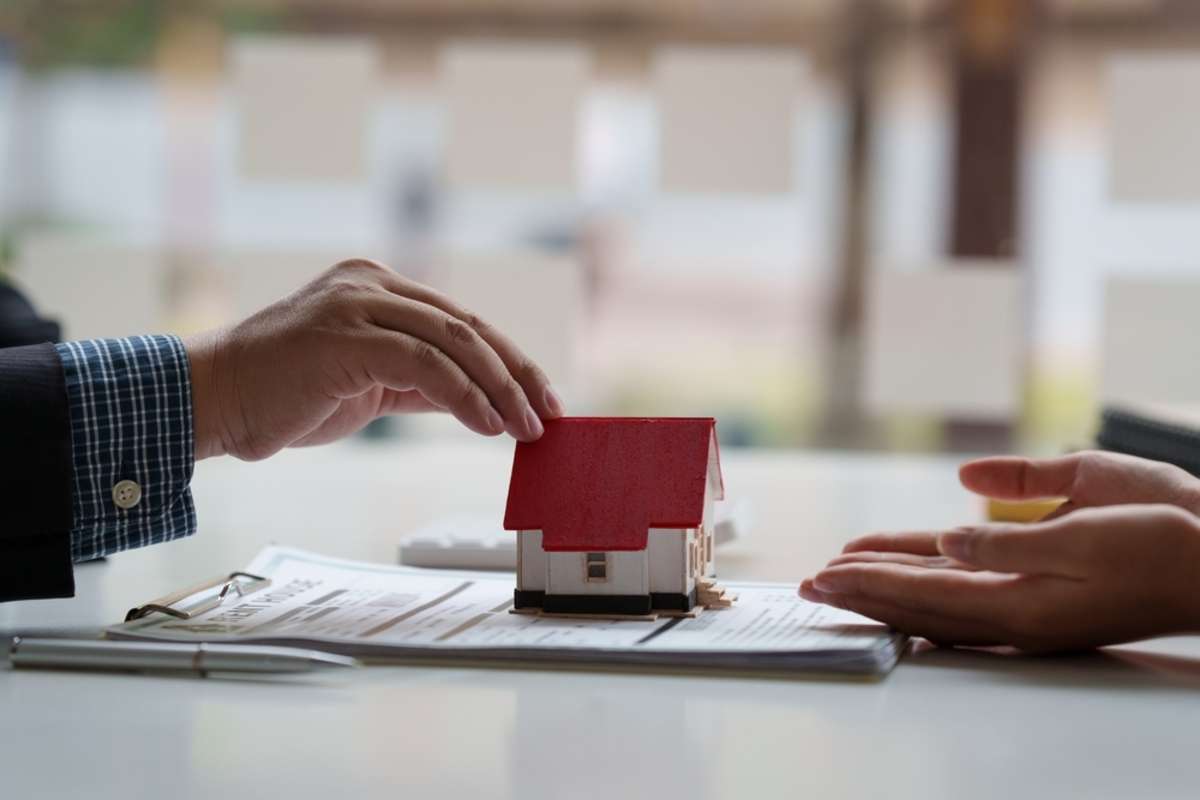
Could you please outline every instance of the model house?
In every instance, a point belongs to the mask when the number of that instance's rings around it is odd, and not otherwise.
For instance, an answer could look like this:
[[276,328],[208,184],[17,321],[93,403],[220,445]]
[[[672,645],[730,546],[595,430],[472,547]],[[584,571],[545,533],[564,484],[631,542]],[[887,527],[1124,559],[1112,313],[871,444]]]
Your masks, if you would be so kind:
[[729,605],[713,581],[713,502],[723,498],[723,486],[713,418],[565,418],[546,422],[544,435],[537,442],[517,444],[504,525],[519,536],[515,609],[567,614],[644,615],[656,612],[687,612],[699,605]]

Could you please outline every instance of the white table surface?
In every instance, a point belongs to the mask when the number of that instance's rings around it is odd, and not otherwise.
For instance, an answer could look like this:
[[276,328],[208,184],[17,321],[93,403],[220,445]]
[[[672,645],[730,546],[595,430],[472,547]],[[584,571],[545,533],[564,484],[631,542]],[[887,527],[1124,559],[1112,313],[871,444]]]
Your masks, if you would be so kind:
[[[1181,636],[1080,656],[1049,658],[919,648],[879,684],[600,673],[409,667],[376,667],[345,677],[256,681],[0,670],[0,797],[128,798],[319,797],[679,798],[737,797],[1200,797],[1200,637]],[[337,556],[393,562],[398,536],[443,514],[467,511],[501,515],[512,450],[504,443],[348,445],[287,453],[266,463],[203,462],[193,482],[201,519],[198,536],[78,567],[75,599],[0,604],[0,630],[118,622],[129,606],[244,564],[268,541],[299,546]],[[731,451],[722,454],[728,492],[752,500],[758,523],[747,539],[716,553],[721,576],[794,581],[823,564],[847,537],[874,529],[943,526],[980,518],[981,505],[958,487],[952,459]]]

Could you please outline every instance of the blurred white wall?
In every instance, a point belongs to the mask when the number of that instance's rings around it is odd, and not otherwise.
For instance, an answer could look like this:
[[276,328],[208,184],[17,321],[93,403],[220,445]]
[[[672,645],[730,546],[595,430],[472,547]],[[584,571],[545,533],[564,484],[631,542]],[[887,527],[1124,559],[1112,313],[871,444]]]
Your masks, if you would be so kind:
[[164,115],[161,93],[153,76],[140,72],[67,70],[26,76],[19,97],[20,130],[16,135],[15,184],[21,188],[20,210],[26,213],[102,229],[120,238],[149,242],[160,239],[165,217],[165,170]]
[[1022,275],[1008,262],[968,261],[932,270],[908,272],[882,270],[872,275],[868,289],[865,323],[866,362],[863,389],[864,406],[876,415],[921,414],[965,420],[1010,421],[1019,410],[1023,388]]
[[659,122],[659,173],[662,189],[672,192],[729,193],[786,193],[792,189],[796,178],[794,124],[800,99],[802,64],[799,53],[779,48],[671,46],[658,48],[653,60],[653,82]]
[[1108,63],[1108,131],[1109,191],[1113,201],[1129,203],[1200,203],[1200,160],[1196,146],[1200,139],[1200,98],[1196,95],[1200,80],[1200,55],[1182,51],[1173,53],[1125,54],[1114,56]]
[[163,254],[155,247],[139,246],[71,233],[26,234],[19,243],[14,272],[16,283],[26,291],[42,313],[61,322],[64,339],[78,339],[167,332],[169,325],[167,299],[166,273]]
[[868,227],[868,251],[871,264],[878,269],[907,269],[936,264],[947,252],[954,137],[948,68],[950,63],[947,49],[920,37],[903,38],[877,52],[873,82],[874,119],[870,153],[872,175]]
[[378,251],[387,243],[391,206],[400,172],[396,162],[408,127],[420,129],[419,111],[409,125],[397,126],[394,99],[380,77],[380,56],[373,41],[364,37],[295,36],[244,36],[232,44],[228,91],[214,123],[218,128],[217,243],[224,248],[277,250],[309,247],[321,250]]
[[1127,405],[1181,404],[1196,406],[1200,400],[1200,330],[1196,323],[1200,301],[1200,277],[1179,278],[1140,276],[1109,278],[1105,288],[1102,345],[1102,378],[1100,398],[1103,402]]
[[365,37],[337,37],[328,35],[290,36],[242,36],[230,45],[230,77],[235,93],[238,136],[237,159],[240,175],[250,180],[352,182],[364,179],[367,169],[366,142],[370,110],[377,93],[379,57],[374,41]]
[[[1185,123],[1196,92],[1177,88],[1170,97],[1154,90],[1145,100],[1157,102],[1157,111],[1146,107],[1132,108],[1114,97],[1113,64],[1133,64],[1144,58],[1156,64],[1159,57],[1152,52],[1132,52],[1118,42],[1100,39],[1075,42],[1057,38],[1049,40],[1030,70],[1023,187],[1022,245],[1033,283],[1030,294],[1032,356],[1037,369],[1045,375],[1070,374],[1098,379],[1101,373],[1102,319],[1105,280],[1118,276],[1184,277],[1200,271],[1200,204],[1188,201],[1143,198],[1137,201],[1112,195],[1114,170],[1138,169],[1138,161],[1160,157],[1145,152],[1118,168],[1116,162],[1129,149],[1116,141],[1126,135],[1116,128],[1116,116],[1135,111],[1136,117],[1120,120],[1120,129],[1127,132],[1139,125],[1173,125],[1179,106]],[[1197,164],[1195,146],[1186,158]],[[1154,180],[1144,176],[1127,180]]]
[[306,249],[282,250],[247,249],[226,249],[216,256],[211,263],[223,275],[230,302],[230,308],[235,319],[241,319],[287,296],[338,262],[348,257],[346,252],[337,250],[317,251]]
[[[779,126],[785,140],[772,140],[764,157],[751,156],[750,175],[753,191],[743,182],[741,191],[673,191],[672,186],[654,182],[632,197],[624,210],[629,220],[630,262],[639,268],[673,274],[685,280],[687,271],[707,271],[719,264],[735,265],[736,281],[801,273],[806,279],[822,280],[828,274],[837,239],[841,192],[841,138],[845,131],[844,102],[839,86],[825,74],[813,74],[801,53],[789,53],[779,64],[777,51],[765,51],[769,71],[789,74],[787,80],[778,80],[769,96],[780,101],[770,119],[786,118]],[[662,128],[665,112],[657,107],[664,95],[659,91],[640,99],[629,92],[629,102],[641,102],[650,125],[648,142],[653,148],[636,162],[646,177],[664,174],[664,155],[672,149]],[[680,56],[674,49],[665,53],[670,72],[682,71],[683,94],[695,94],[694,82],[703,77],[691,73],[707,64],[712,52],[705,48],[693,60],[685,55],[683,64],[670,67]],[[746,157],[743,150],[761,147],[758,135],[735,141],[746,129],[736,128],[728,132],[730,148],[712,156],[737,162]],[[725,94],[713,94],[706,112],[722,119],[739,111],[738,103]],[[758,161],[770,161],[783,170],[766,185],[759,182]],[[644,146],[639,126],[625,147]],[[700,173],[690,186],[696,190],[712,177]],[[687,166],[686,159],[675,167],[682,172]],[[735,56],[745,55],[745,49],[735,48]]]
[[446,43],[439,56],[440,95],[446,111],[443,170],[451,187],[480,188],[572,189],[578,185],[583,100],[591,75],[590,49],[568,42],[536,42],[467,40]]
[[13,216],[14,205],[19,199],[17,154],[14,141],[18,131],[19,99],[23,83],[21,69],[0,52],[0,228]]

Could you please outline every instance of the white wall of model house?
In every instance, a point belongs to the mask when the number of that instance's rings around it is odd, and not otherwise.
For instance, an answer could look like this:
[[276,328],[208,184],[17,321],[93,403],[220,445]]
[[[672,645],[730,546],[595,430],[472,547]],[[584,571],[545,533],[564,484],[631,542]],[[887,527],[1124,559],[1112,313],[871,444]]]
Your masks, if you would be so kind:
[[547,552],[547,593],[559,595],[644,595],[650,592],[648,575],[647,552],[643,551],[617,551],[607,552],[607,580],[586,580],[585,553],[573,552]]
[[650,529],[647,550],[642,554],[647,558],[651,592],[689,593],[694,583],[687,569],[687,548],[695,535],[693,530],[678,530]]
[[708,551],[709,559],[704,571],[707,576],[713,574],[712,552],[713,502],[713,484],[710,480],[706,488],[701,528],[681,529],[649,529],[647,549],[638,551],[607,551],[607,580],[586,580],[586,552],[546,552],[542,546],[542,532],[538,530],[519,531],[518,587],[526,591],[545,591],[552,594],[593,595],[642,595],[650,593],[690,593],[695,587],[695,577],[689,553],[693,546],[698,558],[703,558],[705,537],[709,539]]

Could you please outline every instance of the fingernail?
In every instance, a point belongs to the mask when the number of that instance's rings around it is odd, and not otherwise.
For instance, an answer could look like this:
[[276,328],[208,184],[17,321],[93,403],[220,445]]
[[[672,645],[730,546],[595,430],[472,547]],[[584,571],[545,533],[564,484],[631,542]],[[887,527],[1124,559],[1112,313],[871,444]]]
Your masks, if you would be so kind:
[[544,428],[541,421],[537,415],[532,409],[527,409],[525,416],[527,429],[532,437],[537,438],[541,436],[544,431]]
[[487,414],[487,427],[490,432],[494,434],[499,434],[504,432],[505,428],[504,421],[498,412],[493,408],[489,408]]
[[813,586],[818,592],[825,593],[841,593],[850,590],[852,581],[847,576],[836,573],[820,573],[813,580]]
[[565,408],[560,398],[554,390],[548,386],[545,391],[544,396],[544,400],[545,404],[553,417],[562,417],[565,413]]
[[803,598],[812,602],[821,602],[822,596],[812,585],[811,580],[806,580],[798,587],[798,595]]
[[970,529],[960,529],[941,533],[937,540],[937,548],[942,555],[962,561],[969,561],[978,533]]

